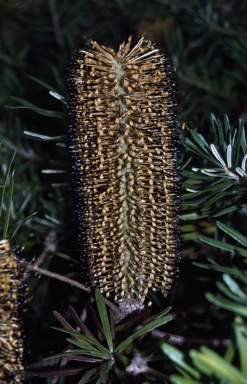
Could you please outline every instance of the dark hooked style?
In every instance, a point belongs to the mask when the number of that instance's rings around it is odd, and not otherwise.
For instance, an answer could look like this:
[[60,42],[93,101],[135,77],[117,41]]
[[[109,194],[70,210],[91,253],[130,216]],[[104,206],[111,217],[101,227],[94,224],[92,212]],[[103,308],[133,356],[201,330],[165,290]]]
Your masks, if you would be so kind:
[[76,207],[79,225],[79,245],[83,264],[87,266],[91,285],[99,287],[106,296],[111,298],[117,303],[128,303],[135,306],[143,303],[149,291],[161,291],[166,297],[177,274],[177,264],[180,253],[179,220],[179,184],[178,137],[176,129],[177,115],[174,76],[174,69],[166,53],[155,44],[143,37],[133,47],[131,36],[127,43],[123,42],[120,46],[118,52],[92,41],[89,51],[79,50],[72,60],[68,84],[69,88],[68,109],[70,123],[69,130],[70,151],[72,160],[74,186],[76,198]]

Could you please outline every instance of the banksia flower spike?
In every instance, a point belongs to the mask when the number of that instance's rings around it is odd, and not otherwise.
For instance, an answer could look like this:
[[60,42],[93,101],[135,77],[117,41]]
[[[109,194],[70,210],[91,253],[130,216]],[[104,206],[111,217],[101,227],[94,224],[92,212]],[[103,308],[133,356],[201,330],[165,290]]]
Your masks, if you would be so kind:
[[18,318],[20,301],[19,291],[20,285],[20,263],[13,252],[9,240],[2,240],[0,243],[0,382],[5,383],[18,384],[23,382],[23,341],[20,318]]
[[159,47],[142,37],[133,48],[131,36],[127,42],[120,45],[118,52],[93,42],[89,51],[80,50],[73,60],[69,77],[69,109],[70,121],[69,134],[76,202],[79,225],[79,244],[84,265],[88,265],[89,276],[91,285],[99,287],[101,291],[116,302],[133,309],[141,306],[150,290],[160,291],[166,296],[171,288],[176,272],[179,255],[178,212],[178,140],[176,130],[176,101],[173,74],[174,70],[166,54]]

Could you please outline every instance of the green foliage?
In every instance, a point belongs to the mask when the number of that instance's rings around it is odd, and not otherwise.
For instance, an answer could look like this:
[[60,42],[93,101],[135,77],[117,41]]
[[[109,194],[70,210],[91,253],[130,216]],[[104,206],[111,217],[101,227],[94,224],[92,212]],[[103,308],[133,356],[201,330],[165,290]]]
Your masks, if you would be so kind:
[[215,247],[231,252],[238,252],[238,254],[247,257],[247,253],[246,250],[247,244],[246,237],[241,234],[240,233],[229,226],[221,222],[216,222],[217,226],[221,229],[228,235],[239,243],[245,247],[245,248],[235,245],[233,245],[229,243],[225,243],[224,241],[212,239],[205,236],[201,236],[200,239],[206,243]]
[[162,347],[163,352],[176,364],[182,376],[176,375],[171,375],[171,382],[175,384],[188,384],[195,383],[200,384],[204,383],[239,384],[247,384],[247,378],[243,371],[243,373],[232,364],[211,349],[204,346],[199,349],[201,350],[190,350],[189,355],[190,359],[190,363],[185,362],[186,360],[186,356],[178,351],[175,347],[164,343]]
[[[0,191],[0,235],[1,239],[13,238],[16,234],[21,226],[25,224],[27,225],[29,220],[35,213],[32,214],[26,217],[23,217],[23,212],[25,207],[28,202],[28,198],[25,199],[23,194],[18,200],[16,193],[15,194],[14,177],[15,171],[14,167],[14,163],[16,152],[14,151],[12,155],[9,159],[3,159],[2,163],[1,172],[2,172],[0,180],[1,180]],[[3,142],[1,144],[1,151]]]
[[[143,313],[145,320],[145,324],[138,324],[140,315],[133,315],[131,322],[135,322],[139,329],[132,332],[131,335],[122,339],[122,333],[128,331],[128,327],[129,321],[122,324],[114,329],[114,339],[113,336],[113,330],[110,326],[110,322],[104,300],[102,295],[98,289],[96,289],[95,296],[98,313],[99,317],[95,317],[95,326],[91,332],[75,312],[73,308],[69,308],[73,318],[80,331],[76,331],[56,310],[54,314],[63,327],[62,329],[54,328],[61,331],[71,336],[67,340],[71,347],[64,352],[51,357],[51,359],[58,358],[64,358],[70,361],[80,361],[84,366],[80,364],[80,368],[76,370],[67,368],[65,372],[62,368],[55,371],[48,371],[39,374],[41,377],[45,375],[49,376],[61,376],[65,374],[70,375],[79,372],[81,377],[78,380],[78,384],[87,383],[93,378],[97,378],[97,384],[103,384],[107,383],[111,380],[117,380],[121,377],[121,382],[128,382],[128,378],[123,370],[130,364],[133,351],[137,345],[137,340],[143,339],[147,334],[170,321],[173,317],[165,315],[171,308],[164,310],[154,318],[147,318],[148,312]],[[119,339],[118,335],[118,331],[121,335]],[[81,374],[80,371],[87,371]],[[93,363],[94,368],[91,368]],[[71,348],[78,347],[75,349]]]
[[11,204],[13,197],[14,180],[14,176],[12,166],[14,160],[15,154],[15,152],[14,152],[8,164],[3,178],[3,182],[1,186],[0,193],[1,193],[0,198],[0,219],[2,215],[3,217],[3,211],[5,211],[4,220],[3,220],[1,237],[2,239],[6,239],[7,237],[8,231],[11,212]]
[[247,247],[247,237],[234,228],[233,212],[237,210],[239,220],[241,219],[246,229],[245,200],[247,175],[246,170],[247,148],[245,133],[245,127],[240,119],[238,129],[232,129],[226,115],[223,124],[212,115],[211,120],[211,126],[213,133],[213,145],[200,134],[195,132],[190,133],[192,139],[185,137],[182,143],[191,151],[202,158],[204,162],[204,167],[199,169],[194,167],[188,171],[184,171],[184,176],[189,178],[185,181],[184,187],[188,190],[184,198],[185,210],[189,206],[199,209],[203,217],[226,217],[229,224],[219,221],[215,223],[219,230],[215,232],[214,238],[207,236],[199,236],[200,240],[206,245],[220,250],[225,255],[230,252],[232,256],[231,266],[220,265],[218,259],[212,260],[213,264],[194,263],[199,267],[220,272],[221,276],[216,280],[216,293],[206,292],[205,298],[217,307],[231,312],[234,317],[233,327],[234,333],[233,341],[229,343],[223,356],[206,346],[201,346],[199,350],[192,349],[185,353],[168,344],[162,345],[162,350],[171,360],[180,374],[172,374],[170,378],[172,383],[178,384],[201,383],[220,383],[225,384],[236,383],[247,383],[247,372],[245,368],[247,340],[247,275],[246,265]]
[[200,169],[193,166],[192,171],[183,170],[183,176],[188,178],[183,186],[190,192],[184,196],[184,204],[190,206],[200,206],[200,211],[203,216],[209,216],[216,217],[244,208],[244,199],[247,189],[247,183],[246,162],[247,158],[246,151],[246,139],[243,121],[239,120],[239,125],[237,129],[232,129],[226,115],[223,124],[213,115],[211,117],[211,128],[213,133],[212,144],[209,144],[207,140],[199,133],[192,131],[190,133],[191,139],[186,136],[183,140],[183,144],[192,152],[204,159],[205,165]]

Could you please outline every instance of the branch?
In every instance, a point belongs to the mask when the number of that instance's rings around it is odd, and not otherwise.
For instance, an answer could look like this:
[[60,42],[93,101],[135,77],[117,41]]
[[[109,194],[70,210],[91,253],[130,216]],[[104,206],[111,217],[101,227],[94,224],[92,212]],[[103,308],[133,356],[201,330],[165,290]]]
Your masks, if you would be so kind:
[[197,338],[193,338],[185,337],[180,335],[172,334],[168,334],[164,332],[157,330],[153,330],[152,333],[153,336],[159,339],[161,339],[167,336],[169,336],[168,342],[173,345],[181,346],[182,345],[191,346],[195,346],[206,345],[214,348],[225,347],[229,344],[230,339],[219,339],[213,338],[209,339]]
[[91,288],[85,286],[85,285],[78,282],[74,280],[56,273],[55,273],[39,267],[38,266],[34,266],[27,262],[22,260],[21,262],[25,269],[26,269],[33,272],[42,274],[43,275],[65,282],[86,292],[91,292]]
[[[74,280],[56,273],[47,270],[31,264],[29,263],[25,260],[21,260],[21,263],[25,269],[31,272],[38,273],[58,280],[69,284],[72,286],[76,287],[88,293],[90,293],[92,289],[88,287],[83,284],[78,282]],[[104,301],[107,306],[112,310],[117,313],[119,310],[118,306],[116,305],[112,302],[104,297]]]

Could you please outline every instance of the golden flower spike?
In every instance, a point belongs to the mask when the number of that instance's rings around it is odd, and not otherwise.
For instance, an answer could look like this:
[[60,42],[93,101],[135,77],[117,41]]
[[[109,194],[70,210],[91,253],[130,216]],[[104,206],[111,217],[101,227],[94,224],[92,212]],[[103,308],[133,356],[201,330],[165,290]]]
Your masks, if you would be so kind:
[[18,317],[20,300],[19,291],[20,285],[19,281],[20,273],[20,263],[14,254],[9,240],[1,240],[0,243],[0,383],[18,384],[23,382],[23,372],[24,370],[22,361],[23,359],[23,341],[21,329],[21,323]]
[[141,307],[149,291],[161,291],[166,297],[176,276],[180,249],[178,222],[178,141],[176,129],[176,101],[173,75],[174,69],[167,56],[158,46],[142,37],[133,48],[131,36],[127,42],[120,45],[118,52],[92,41],[89,53],[81,49],[73,59],[69,79],[69,94],[68,107],[70,118],[69,137],[73,168],[74,185],[79,226],[79,244],[81,251],[83,265],[87,262],[91,286],[99,287],[104,293],[127,310]]

